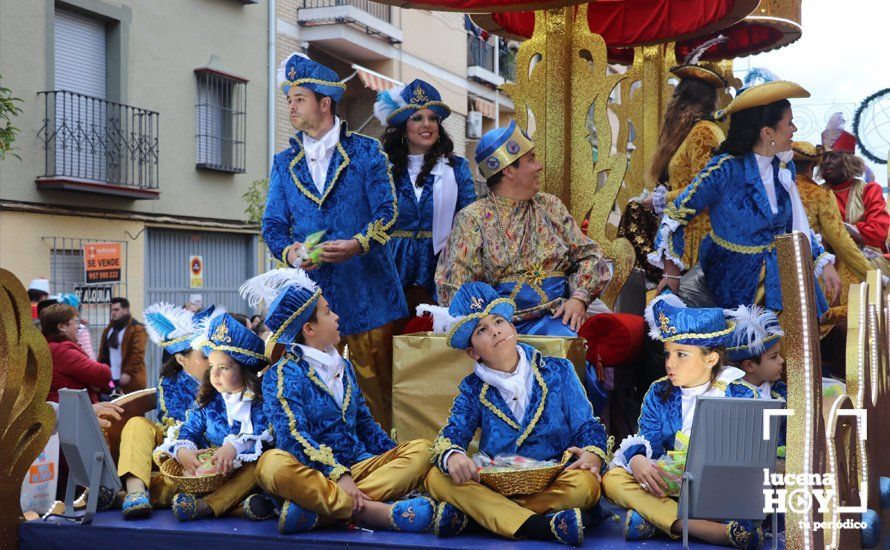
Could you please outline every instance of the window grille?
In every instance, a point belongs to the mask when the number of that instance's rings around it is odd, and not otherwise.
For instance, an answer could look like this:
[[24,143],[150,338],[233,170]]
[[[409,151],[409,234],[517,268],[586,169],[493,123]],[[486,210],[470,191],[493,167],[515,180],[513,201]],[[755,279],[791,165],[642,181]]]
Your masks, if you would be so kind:
[[246,80],[205,69],[200,69],[196,71],[197,81],[196,128],[196,164],[197,168],[233,173],[244,173],[246,169],[245,163],[246,149]]

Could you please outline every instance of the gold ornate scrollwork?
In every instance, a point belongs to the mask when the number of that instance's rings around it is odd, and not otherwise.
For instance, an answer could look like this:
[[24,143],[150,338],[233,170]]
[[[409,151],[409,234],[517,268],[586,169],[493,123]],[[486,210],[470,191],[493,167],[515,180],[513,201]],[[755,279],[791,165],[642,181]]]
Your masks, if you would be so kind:
[[17,534],[21,513],[19,502],[22,483],[28,469],[47,443],[56,421],[52,407],[45,402],[49,391],[52,372],[52,361],[48,345],[40,332],[32,323],[30,306],[25,288],[9,271],[0,268],[0,548],[16,548]]

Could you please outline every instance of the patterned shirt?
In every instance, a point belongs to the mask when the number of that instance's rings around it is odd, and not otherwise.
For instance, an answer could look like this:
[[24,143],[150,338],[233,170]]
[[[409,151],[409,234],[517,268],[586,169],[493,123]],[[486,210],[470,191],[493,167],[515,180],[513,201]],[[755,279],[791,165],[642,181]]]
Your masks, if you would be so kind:
[[437,290],[440,304],[447,305],[462,284],[472,281],[483,281],[493,285],[505,282],[521,282],[538,287],[545,278],[563,276],[568,278],[568,295],[542,304],[542,309],[555,309],[565,298],[574,297],[588,304],[599,295],[610,278],[610,269],[598,244],[584,234],[558,197],[542,192],[530,200],[517,200],[491,194],[471,204],[459,212],[445,248],[441,252],[436,272]]

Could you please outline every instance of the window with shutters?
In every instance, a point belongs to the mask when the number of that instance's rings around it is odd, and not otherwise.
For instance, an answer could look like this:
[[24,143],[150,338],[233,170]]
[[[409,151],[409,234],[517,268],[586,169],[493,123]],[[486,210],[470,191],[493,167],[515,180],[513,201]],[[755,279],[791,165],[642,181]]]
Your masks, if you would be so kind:
[[246,80],[216,71],[205,69],[197,69],[196,128],[196,164],[198,168],[234,173],[245,173],[246,139]]

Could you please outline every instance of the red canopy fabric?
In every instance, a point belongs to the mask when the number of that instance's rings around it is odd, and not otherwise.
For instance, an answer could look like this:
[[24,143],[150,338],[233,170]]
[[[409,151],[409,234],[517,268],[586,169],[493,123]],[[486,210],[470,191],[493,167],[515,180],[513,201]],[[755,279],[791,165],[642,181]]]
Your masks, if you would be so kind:
[[[587,4],[589,29],[594,33],[601,35],[611,48],[622,48],[682,39],[697,36],[728,27],[743,18],[756,8],[758,0],[602,0]],[[492,13],[491,19],[497,26],[511,34],[527,38],[534,32],[535,12],[526,11],[513,13]]]
[[418,2],[403,0],[374,0],[378,2],[408,9],[423,9],[437,11],[453,11],[469,13],[492,13],[505,11],[538,10],[557,8],[583,3],[583,0],[546,0],[542,1],[520,0],[423,0]]

